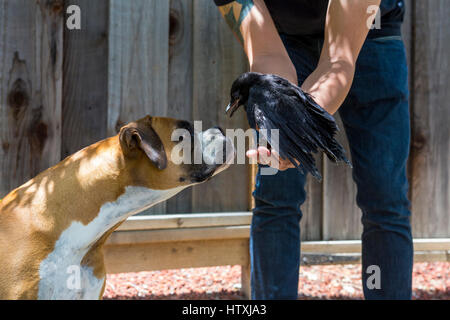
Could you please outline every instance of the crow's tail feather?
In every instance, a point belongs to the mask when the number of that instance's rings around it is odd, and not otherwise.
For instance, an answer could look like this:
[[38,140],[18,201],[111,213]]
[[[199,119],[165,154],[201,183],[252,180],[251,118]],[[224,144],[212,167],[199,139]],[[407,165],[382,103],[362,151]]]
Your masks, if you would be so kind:
[[328,158],[334,162],[339,162],[341,161],[351,166],[350,162],[346,157],[344,149],[335,138],[335,134],[339,131],[337,124],[333,117],[325,110],[316,103],[310,95],[305,94],[306,99],[304,101],[307,110],[312,122],[312,128],[316,130],[318,134],[314,135],[314,138],[319,147],[325,152]]

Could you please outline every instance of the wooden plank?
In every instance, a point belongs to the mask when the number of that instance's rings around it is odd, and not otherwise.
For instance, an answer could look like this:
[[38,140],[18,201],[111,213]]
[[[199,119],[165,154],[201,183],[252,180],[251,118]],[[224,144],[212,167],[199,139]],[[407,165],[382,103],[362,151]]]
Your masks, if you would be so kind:
[[446,261],[450,262],[450,251],[415,251],[414,254],[414,263],[421,262],[433,262]]
[[[113,135],[117,133],[121,126],[149,114],[155,116],[166,116],[168,108],[169,20],[169,1],[149,0],[110,0],[109,39],[109,60],[108,103],[109,107],[107,125],[108,135]],[[163,202],[142,213],[146,214],[165,213],[167,203]]]
[[[247,257],[246,261],[242,261],[241,264],[241,291],[246,299],[251,299],[251,271],[250,256],[247,248]],[[247,245],[249,245],[248,242]]]
[[[406,54],[407,58],[408,70],[409,99],[410,112],[412,115],[413,97],[413,75],[414,65],[412,64],[413,56],[414,41],[413,28],[414,14],[414,0],[404,0],[405,8],[405,12],[404,21],[402,25],[402,36],[405,47]],[[411,185],[412,178],[411,161],[411,157],[409,157],[407,165],[407,173],[409,184]],[[411,188],[409,188],[408,193],[408,198],[411,199]]]
[[258,166],[259,165],[251,163],[253,164],[249,164],[249,179],[248,184],[249,182],[248,197],[248,201],[249,205],[248,210],[253,210],[255,206],[255,200],[253,196],[253,191],[255,190],[256,184],[256,178],[258,170]]
[[[135,245],[108,245],[104,247],[105,262],[108,273],[136,272],[144,271],[174,269],[183,268],[202,267],[226,265],[242,265],[244,270],[242,279],[244,291],[250,289],[245,287],[250,285],[246,268],[249,266],[248,247],[248,239],[226,239],[224,240],[210,240],[157,243],[150,243]],[[307,253],[302,255],[302,265],[333,264],[352,264],[360,262],[360,253],[353,253],[317,254]],[[446,261],[450,261],[450,251],[419,251],[415,252],[414,262]]]
[[440,239],[415,239],[413,240],[414,244],[414,249],[417,251],[433,251],[450,250],[450,239],[448,238],[444,238]]
[[182,241],[205,240],[226,239],[249,238],[250,227],[245,225],[241,226],[227,226],[213,227],[193,228],[171,229],[146,230],[132,231],[124,231],[114,232],[107,241],[107,244],[112,245],[123,245],[148,243],[165,242]]
[[65,27],[64,36],[64,78],[62,116],[62,159],[81,149],[106,137],[107,123],[108,62],[106,58],[108,54],[108,14],[109,4],[107,0],[75,0],[70,2],[70,5],[78,5],[81,9],[81,30],[70,30]]
[[[340,241],[308,241],[302,242],[302,252],[329,253],[331,254],[336,253],[356,253],[361,252],[361,240],[342,240]],[[444,238],[440,239],[413,239],[414,249],[417,251],[445,251],[450,250],[450,238]]]
[[106,269],[108,273],[136,272],[143,271],[213,266],[228,265],[249,265],[248,250],[248,239],[228,239],[225,240],[191,241],[159,243],[152,243],[137,245],[105,246],[104,253]]
[[[324,254],[309,253],[305,254],[302,254],[301,261],[301,265],[307,266],[308,265],[325,265],[348,264],[357,264],[361,263],[361,254],[357,253],[352,253]],[[450,261],[450,251],[414,251],[414,263],[423,262],[438,262],[440,261],[445,262]]]
[[[402,37],[404,42],[407,55],[408,65],[411,68],[411,61],[412,57],[411,55],[413,47],[413,16],[414,4],[414,0],[404,0],[405,10],[404,21],[402,25]],[[409,74],[410,78],[412,75],[410,72]]]
[[[107,245],[104,249],[105,262],[107,273],[120,273],[185,268],[227,265],[241,265],[243,270],[241,282],[243,292],[249,292],[250,286],[248,275],[249,258],[248,253],[248,239],[229,239],[225,240],[190,241],[157,243],[151,243],[136,245]],[[307,253],[302,255],[301,264],[306,265],[329,264],[349,264],[360,263],[360,253],[311,254]],[[415,251],[414,262],[450,261],[450,251]]]
[[[304,241],[322,240],[323,212],[323,186],[324,180],[320,182],[310,175],[308,175],[305,188],[307,195],[306,201],[301,207],[303,215],[300,223],[301,231],[301,240]],[[318,153],[315,157],[317,168],[324,178],[323,167],[323,155]]]
[[448,122],[450,118],[450,109],[447,104],[450,99],[450,91],[447,86],[450,81],[450,18],[449,20],[450,10],[449,2],[444,0],[434,1],[416,1],[414,13],[414,61],[413,78],[414,84],[412,114],[412,135],[411,166],[412,177],[411,190],[413,236],[418,237],[450,237],[450,184],[450,168],[449,164],[450,154],[450,127]]
[[236,213],[221,213],[199,214],[176,214],[168,216],[167,215],[145,216],[135,216],[127,219],[117,230],[118,231],[153,230],[158,229],[176,229],[183,228],[206,227],[222,226],[241,225],[249,225],[251,221],[252,212],[238,212]]
[[302,266],[317,265],[323,265],[346,264],[356,264],[361,263],[361,254],[357,253],[353,253],[349,254],[345,253],[332,254],[312,253],[306,253],[301,255],[301,259],[300,261]]
[[[186,120],[193,120],[192,109],[193,72],[192,65],[192,40],[193,36],[192,29],[193,14],[192,9],[193,4],[192,1],[170,0],[169,33],[169,48],[168,93],[168,108],[167,115],[174,118]],[[192,211],[192,188],[187,188],[166,202],[167,213],[186,213]]]
[[63,1],[50,1],[40,2],[24,0],[5,0],[0,2],[0,143],[0,198],[16,187],[22,184],[42,171],[55,164],[60,160],[61,132],[62,71],[63,43]]
[[[356,186],[352,178],[352,170],[349,166],[341,165],[336,165],[324,157],[323,202],[323,223],[322,240],[342,240],[359,239],[362,231],[362,226],[360,221],[361,213],[356,204]],[[336,113],[336,119],[340,129],[337,139],[344,147],[349,158],[350,156],[350,151],[342,121]]]
[[305,241],[301,243],[301,253],[319,253],[325,254],[348,253],[357,253],[361,252],[361,240],[337,240],[333,241]]
[[[195,120],[201,120],[203,129],[219,125],[225,129],[238,128],[248,128],[246,117],[242,110],[231,119],[225,114],[224,109],[228,103],[231,86],[236,77],[248,69],[244,52],[221,16],[218,10],[212,1],[194,0],[193,35],[193,115]],[[234,165],[225,172],[206,183],[193,188],[193,204],[192,211],[197,212],[239,211],[248,210],[248,188],[249,170],[247,165]]]

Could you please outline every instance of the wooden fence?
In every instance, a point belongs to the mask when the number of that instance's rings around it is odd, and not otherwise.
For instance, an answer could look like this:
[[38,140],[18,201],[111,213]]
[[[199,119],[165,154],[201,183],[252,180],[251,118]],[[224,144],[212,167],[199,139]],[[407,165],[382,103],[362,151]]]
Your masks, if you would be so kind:
[[[0,197],[46,168],[85,146],[116,133],[121,125],[147,114],[203,121],[204,127],[218,125],[227,128],[246,128],[246,122],[242,113],[231,120],[224,114],[232,81],[248,68],[242,50],[211,0],[52,0],[46,1],[24,0],[0,0]],[[412,126],[412,145],[409,169],[413,232],[416,238],[450,237],[450,164],[450,107],[450,0],[408,0],[404,36],[410,67],[410,79]],[[351,177],[351,170],[343,166],[335,166],[320,156],[318,162],[324,178],[322,184],[310,179],[307,186],[308,198],[303,207],[302,236],[303,240],[344,240],[359,239],[361,231],[360,213],[355,203],[356,189]],[[246,165],[236,165],[210,182],[184,191],[176,197],[151,209],[147,214],[158,214],[248,211],[250,206],[249,188],[250,170]],[[65,26],[65,8],[72,3],[81,7],[81,30],[68,30]]]

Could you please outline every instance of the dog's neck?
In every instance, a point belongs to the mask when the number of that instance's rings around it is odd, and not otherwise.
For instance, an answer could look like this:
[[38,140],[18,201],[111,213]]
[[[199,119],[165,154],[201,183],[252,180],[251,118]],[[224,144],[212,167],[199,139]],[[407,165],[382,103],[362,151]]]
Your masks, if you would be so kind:
[[[78,224],[83,227],[84,233],[78,236],[83,239],[83,246],[92,244],[107,231],[128,217],[167,199],[183,189],[157,190],[134,186],[129,171],[129,167],[124,158],[117,136],[99,142],[84,149],[67,158],[57,166],[49,169],[16,190],[10,199],[4,199],[14,206],[19,199],[23,203],[29,203],[43,216],[45,223],[41,228],[51,230],[57,238],[72,225]],[[43,202],[48,207],[56,208],[60,207],[61,211],[56,215],[47,215],[47,209],[42,207]],[[59,205],[64,202],[64,206]]]
[[[133,186],[130,176],[128,167],[125,162],[117,136],[90,147],[72,156],[70,161],[78,162],[78,172],[73,176],[78,178],[81,187],[86,196],[80,199],[79,194],[75,194],[75,200],[90,208],[90,221],[83,222],[83,217],[76,218],[83,223],[85,231],[82,239],[90,244],[95,243],[103,234],[130,216],[145,210],[171,197],[184,188],[179,188],[164,190],[154,190],[141,186]],[[78,206],[76,212],[81,213]]]

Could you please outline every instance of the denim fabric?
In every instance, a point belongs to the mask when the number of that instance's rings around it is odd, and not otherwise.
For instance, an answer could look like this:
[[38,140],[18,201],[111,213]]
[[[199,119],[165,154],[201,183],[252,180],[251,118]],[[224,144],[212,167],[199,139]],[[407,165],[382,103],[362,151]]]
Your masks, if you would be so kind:
[[[358,58],[354,80],[350,91],[339,111],[349,143],[353,166],[353,177],[358,189],[356,201],[362,213],[362,283],[366,299],[411,299],[413,253],[406,169],[410,139],[410,126],[408,100],[407,69],[404,45],[400,39],[367,39]],[[296,299],[298,295],[298,283],[300,252],[300,233],[299,222],[302,216],[300,208],[306,197],[305,186],[306,177],[295,169],[290,169],[272,176],[257,174],[256,187],[253,193],[256,205],[253,211],[250,240],[252,299]],[[281,35],[282,39],[296,68],[300,85],[317,65],[321,48],[320,40]],[[372,273],[366,272],[371,264],[380,267],[381,289],[369,289],[366,284]]]

